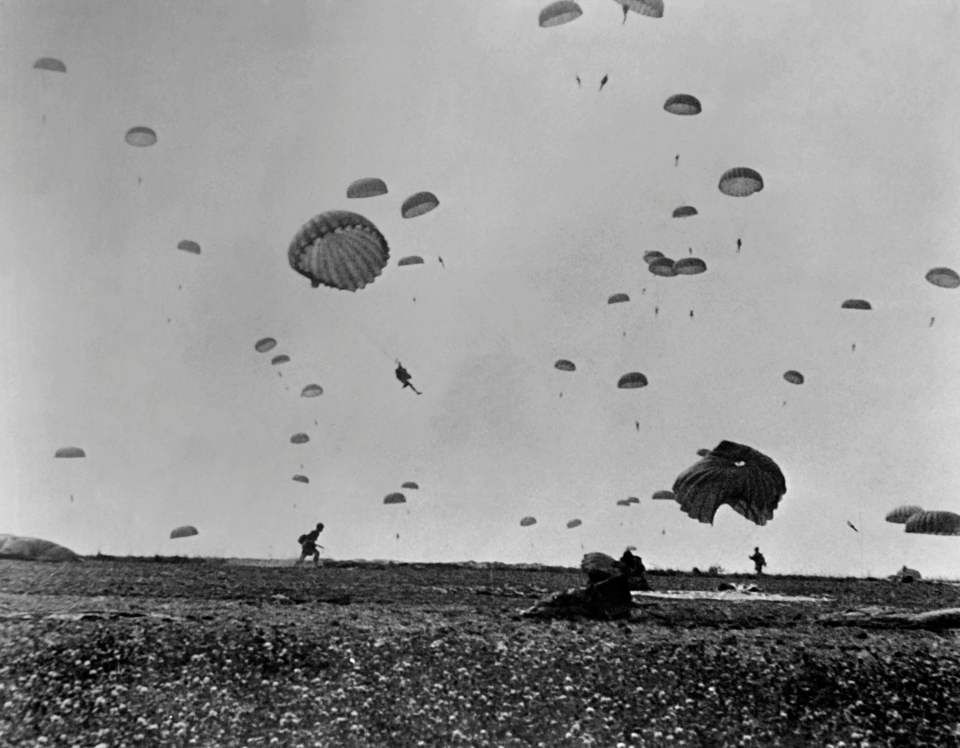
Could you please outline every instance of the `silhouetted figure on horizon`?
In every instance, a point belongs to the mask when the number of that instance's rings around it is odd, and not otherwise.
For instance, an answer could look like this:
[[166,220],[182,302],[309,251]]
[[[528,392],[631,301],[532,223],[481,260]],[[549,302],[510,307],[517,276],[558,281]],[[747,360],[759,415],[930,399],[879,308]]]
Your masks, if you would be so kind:
[[300,566],[306,558],[312,557],[314,566],[319,566],[319,548],[323,548],[323,546],[318,546],[316,542],[320,533],[324,528],[324,523],[317,523],[314,529],[308,533],[302,535],[297,539],[301,546],[301,555],[295,566]]
[[749,558],[750,560],[754,562],[756,575],[763,575],[763,569],[767,564],[763,554],[760,552],[758,547],[755,547],[754,552]]

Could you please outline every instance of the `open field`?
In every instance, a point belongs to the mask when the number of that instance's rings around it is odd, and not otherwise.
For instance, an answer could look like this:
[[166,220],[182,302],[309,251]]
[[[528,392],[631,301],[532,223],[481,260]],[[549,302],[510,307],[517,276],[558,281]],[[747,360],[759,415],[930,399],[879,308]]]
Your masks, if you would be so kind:
[[[545,593],[581,584],[573,570],[500,568],[488,569],[437,565],[344,565],[297,569],[197,561],[176,564],[144,560],[90,559],[79,565],[0,561],[0,729],[3,745],[317,745],[321,746],[574,745],[960,745],[960,639],[955,633],[827,627],[815,621],[820,613],[877,604],[914,611],[960,606],[960,586],[942,583],[895,584],[872,580],[764,577],[767,592],[831,596],[820,603],[645,599],[631,621],[533,621],[516,615]],[[655,589],[715,589],[716,577],[650,574]]]

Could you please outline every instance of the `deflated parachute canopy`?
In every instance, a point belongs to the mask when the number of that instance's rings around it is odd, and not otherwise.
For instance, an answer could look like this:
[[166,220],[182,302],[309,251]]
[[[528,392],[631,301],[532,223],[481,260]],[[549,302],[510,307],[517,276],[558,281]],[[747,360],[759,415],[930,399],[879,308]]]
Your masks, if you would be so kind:
[[701,113],[701,102],[695,97],[688,94],[675,94],[667,99],[663,107],[667,112],[678,115],[695,115]]
[[582,9],[577,3],[570,0],[559,0],[548,5],[541,10],[539,16],[539,26],[546,28],[561,25],[574,20],[582,15]]
[[179,250],[198,255],[201,254],[201,247],[197,242],[190,240],[183,240],[178,243],[177,248]]
[[173,529],[170,533],[170,538],[175,539],[199,535],[198,530],[193,526],[189,525],[185,525]]
[[520,521],[520,525],[524,527],[531,526],[537,523],[536,517],[530,516],[524,516]]
[[320,385],[314,384],[309,384],[303,388],[301,393],[301,397],[309,398],[316,397],[323,394],[323,389]]
[[792,384],[799,385],[803,384],[805,380],[803,375],[799,372],[794,370],[788,370],[783,374],[783,378],[788,382]]
[[406,497],[401,493],[397,492],[393,492],[386,495],[383,499],[383,504],[387,505],[394,504],[399,504],[406,503]]
[[616,386],[621,389],[628,389],[641,388],[648,385],[648,381],[644,374],[637,372],[630,372],[621,376]]
[[309,442],[310,440],[309,436],[305,433],[300,432],[293,434],[290,438],[290,442],[294,444],[303,444]]
[[608,304],[614,304],[627,302],[631,301],[629,295],[625,293],[616,293],[608,297]]
[[902,505],[888,512],[885,517],[885,521],[897,524],[904,524],[914,515],[924,511],[922,507],[915,505]]
[[911,516],[906,522],[904,530],[908,533],[942,535],[960,535],[960,514],[948,511],[923,511]]
[[346,194],[347,198],[367,198],[387,194],[388,191],[386,183],[381,179],[377,178],[361,178],[353,182],[348,186]]
[[411,218],[419,216],[429,212],[436,208],[439,204],[438,198],[432,193],[428,191],[423,191],[414,194],[406,199],[403,203],[401,209],[401,213],[404,218]]
[[153,146],[157,141],[157,136],[154,130],[145,126],[137,126],[129,129],[126,133],[125,140],[129,145],[137,147],[146,147]]
[[694,257],[687,257],[676,261],[674,264],[674,270],[677,275],[695,275],[705,272],[707,268],[706,264],[702,259]]
[[862,310],[871,310],[872,308],[870,302],[862,299],[846,299],[841,306],[842,309]]
[[938,267],[930,270],[926,273],[925,277],[928,282],[939,287],[951,289],[960,286],[960,276],[952,269],[945,267]]
[[582,521],[579,519],[570,519],[566,524],[567,529],[573,529],[582,525]]
[[389,248],[386,240],[373,223],[361,215],[346,211],[330,211],[316,216],[306,223],[295,236],[288,249],[289,264],[298,273],[308,278],[315,289],[321,285],[342,290],[355,291],[364,287],[380,275],[389,258]]
[[718,186],[721,192],[727,195],[737,197],[743,197],[751,195],[762,190],[765,185],[761,176],[757,171],[747,167],[736,167],[725,172],[720,179]]
[[255,351],[262,353],[268,352],[271,350],[277,345],[277,341],[273,338],[267,337],[259,340],[255,343]]
[[563,359],[555,361],[555,368],[562,371],[568,372],[572,372],[576,370],[575,364],[571,361]]
[[55,458],[82,458],[86,457],[85,452],[82,448],[70,446],[68,447],[63,447],[56,450],[55,454]]
[[66,73],[67,71],[65,64],[59,59],[48,57],[44,57],[37,59],[33,65],[33,68],[55,72]]
[[705,523],[713,523],[714,515],[721,504],[728,504],[737,512],[758,525],[764,525],[772,516],[786,490],[785,479],[779,467],[771,458],[745,445],[722,440],[709,454],[679,475],[672,487],[682,510],[691,517]]

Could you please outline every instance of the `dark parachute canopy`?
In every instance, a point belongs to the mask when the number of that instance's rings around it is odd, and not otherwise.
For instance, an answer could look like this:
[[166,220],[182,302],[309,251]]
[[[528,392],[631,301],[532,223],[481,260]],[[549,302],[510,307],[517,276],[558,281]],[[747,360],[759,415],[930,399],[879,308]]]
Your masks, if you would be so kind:
[[65,64],[59,59],[48,57],[44,57],[37,59],[33,65],[33,68],[55,72],[66,73],[67,71]]
[[765,185],[761,176],[757,171],[747,167],[737,167],[728,170],[722,176],[718,185],[721,192],[727,195],[737,197],[743,197],[751,195],[762,190]]
[[672,218],[683,218],[698,215],[698,211],[694,206],[686,205],[682,205],[674,209],[672,213]]
[[199,535],[198,531],[194,526],[188,525],[184,525],[173,529],[170,533],[170,538],[175,539]]
[[629,295],[625,293],[616,293],[608,297],[608,304],[614,304],[627,302],[631,301]]
[[922,507],[915,505],[902,505],[888,512],[885,517],[885,521],[897,524],[906,524],[910,517],[924,511]]
[[675,495],[672,491],[666,490],[659,490],[654,492],[651,499],[658,500],[675,500]]
[[618,379],[617,387],[621,389],[632,389],[644,387],[648,385],[648,381],[644,374],[637,372],[627,372]]
[[841,309],[862,310],[871,310],[872,307],[869,301],[861,299],[848,299],[841,303]]
[[293,434],[290,438],[290,442],[294,444],[303,444],[309,442],[310,440],[309,436],[305,433],[300,432]]
[[928,271],[925,276],[926,280],[932,284],[939,287],[951,289],[960,286],[960,276],[952,269],[945,267],[937,267]]
[[570,519],[566,524],[567,529],[573,529],[582,525],[582,521],[579,519]]
[[695,97],[688,94],[676,94],[669,97],[664,104],[663,109],[670,113],[678,115],[696,115],[701,113],[701,102]]
[[655,275],[665,277],[671,277],[677,274],[674,261],[667,257],[660,257],[654,259],[648,263],[648,270]]
[[663,16],[664,8],[663,0],[613,0],[623,8],[625,22],[627,11],[632,11],[642,15],[654,18],[660,18]]
[[536,517],[530,516],[524,516],[520,521],[520,525],[524,527],[532,526],[537,523]]
[[145,126],[136,126],[129,129],[126,133],[125,140],[129,145],[137,147],[146,147],[153,146],[157,141],[157,136],[154,130]]
[[69,446],[57,449],[55,453],[55,458],[82,458],[86,457],[84,450],[79,447]]
[[408,481],[403,483],[401,487],[405,489],[409,489],[416,490],[420,488],[417,482],[412,481]]
[[279,354],[271,359],[271,365],[277,365],[290,362],[291,360],[289,356],[285,354]]
[[201,254],[201,247],[197,242],[185,239],[178,243],[177,248],[179,250],[198,255]]
[[948,511],[922,511],[910,517],[905,524],[905,529],[907,533],[940,535],[960,535],[960,514]]
[[389,258],[389,248],[385,238],[371,221],[356,213],[337,210],[319,214],[306,223],[295,236],[288,249],[289,264],[295,271],[309,279],[314,288],[322,285],[342,290],[356,291],[370,283],[381,273]]
[[574,20],[582,15],[582,9],[577,3],[570,0],[559,0],[546,6],[540,11],[539,18],[539,26],[546,28],[561,25]]
[[677,260],[674,264],[673,268],[676,275],[694,275],[704,273],[707,269],[706,263],[702,259],[694,257],[688,257]]
[[298,474],[292,477],[292,480],[298,482],[302,483],[307,484],[309,483],[309,479],[306,475]]
[[788,370],[783,374],[783,378],[788,382],[795,385],[800,385],[804,383],[804,378],[803,374],[795,370]]
[[664,253],[654,250],[644,252],[643,259],[648,265],[654,261],[664,258]]
[[277,340],[271,337],[267,337],[259,340],[255,343],[255,350],[260,353],[266,353],[273,349],[277,344]]
[[406,497],[401,493],[397,492],[393,492],[386,495],[383,499],[383,504],[387,505],[398,504],[406,503]]
[[309,384],[303,388],[301,393],[301,397],[308,398],[316,397],[323,394],[323,389],[320,385],[314,384]]
[[572,361],[561,359],[556,361],[554,365],[556,369],[567,372],[572,372],[576,370],[576,365]]
[[773,513],[786,491],[785,479],[780,469],[772,459],[748,446],[728,441],[721,441],[708,455],[680,474],[674,483],[673,490],[683,511],[700,522],[712,524],[719,505],[728,504],[737,512],[758,525],[763,525],[773,517]]
[[346,194],[347,198],[367,198],[387,194],[388,191],[386,183],[381,179],[377,178],[362,178],[354,181],[348,186]]
[[419,265],[424,263],[423,257],[412,255],[401,258],[398,263],[398,266]]
[[637,504],[641,503],[639,498],[634,496],[631,496],[627,498],[628,503],[633,504]]
[[414,194],[407,198],[403,203],[401,209],[401,213],[404,218],[413,218],[429,212],[436,208],[439,204],[439,199],[431,192],[427,191],[423,191]]
[[619,506],[625,506],[627,507],[631,506],[632,502],[627,499],[619,499],[621,500],[617,500],[616,504]]

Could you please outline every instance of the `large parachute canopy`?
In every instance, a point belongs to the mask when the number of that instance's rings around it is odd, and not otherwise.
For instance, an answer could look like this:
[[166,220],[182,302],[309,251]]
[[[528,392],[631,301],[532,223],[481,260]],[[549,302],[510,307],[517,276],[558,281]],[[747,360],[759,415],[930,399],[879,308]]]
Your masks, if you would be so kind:
[[914,515],[924,511],[922,507],[915,505],[902,505],[888,512],[885,517],[885,521],[897,524],[904,524]]
[[721,192],[727,195],[737,197],[743,197],[751,195],[762,190],[765,185],[761,176],[757,171],[747,167],[736,167],[725,172],[720,179],[718,186]]
[[676,94],[669,97],[664,104],[663,109],[670,113],[678,115],[696,115],[701,113],[701,102],[695,97],[688,94]]
[[698,211],[694,206],[686,205],[681,205],[674,209],[672,213],[672,218],[683,218],[698,215]]
[[576,370],[576,365],[571,361],[565,359],[561,359],[556,361],[554,365],[556,369],[567,372],[572,372]]
[[625,21],[627,11],[632,11],[642,15],[654,18],[662,18],[664,11],[664,5],[663,0],[614,0],[624,9],[624,19]]
[[617,387],[621,389],[632,389],[644,387],[648,385],[648,381],[644,374],[637,372],[627,372],[618,379]]
[[419,489],[418,483],[413,481],[405,481],[401,487],[405,489],[410,489],[415,490]]
[[320,385],[314,384],[309,384],[303,388],[301,393],[301,397],[308,398],[316,397],[323,394],[323,389]]
[[255,343],[255,350],[260,353],[270,352],[277,344],[277,340],[271,337],[267,337],[259,340]]
[[653,260],[648,263],[648,268],[651,273],[658,276],[667,277],[671,277],[677,274],[674,261],[667,257],[661,257]]
[[728,504],[737,512],[758,525],[763,525],[773,517],[773,513],[787,489],[784,477],[779,467],[771,458],[747,446],[729,441],[721,441],[708,455],[680,474],[674,483],[673,490],[683,511],[700,522],[712,524],[717,509],[723,504]]
[[198,255],[201,254],[201,247],[196,241],[190,240],[183,240],[178,243],[177,248],[179,250]]
[[674,264],[673,268],[676,275],[695,275],[705,272],[707,268],[706,264],[702,259],[694,257],[688,257],[677,260]]
[[278,365],[292,361],[289,356],[285,354],[280,354],[271,358],[271,365]]
[[43,57],[36,60],[32,68],[55,72],[66,73],[67,71],[65,64],[59,59],[48,57]]
[[922,511],[910,517],[905,524],[906,533],[960,536],[960,514],[948,511]]
[[788,370],[783,374],[783,378],[788,382],[792,384],[799,385],[803,384],[805,380],[803,374],[795,370]]
[[577,3],[570,0],[559,0],[546,6],[540,11],[539,18],[539,26],[546,28],[561,25],[574,20],[582,15],[582,9]]
[[872,307],[869,301],[861,299],[848,299],[841,303],[841,309],[862,310],[871,310]]
[[567,529],[573,529],[582,525],[582,521],[579,519],[570,519],[566,524]]
[[86,457],[84,450],[79,447],[70,446],[66,447],[58,448],[55,453],[55,458],[82,458]]
[[530,516],[524,516],[520,521],[520,525],[524,527],[532,526],[537,523],[536,517]]
[[654,261],[660,259],[665,258],[662,252],[654,250],[644,252],[643,259],[648,265]]
[[406,503],[406,497],[401,493],[397,492],[393,492],[386,495],[383,499],[383,504],[387,505],[398,504]]
[[616,293],[608,297],[608,304],[614,304],[627,302],[631,301],[629,295],[625,293]]
[[288,249],[288,261],[294,270],[309,279],[314,288],[322,285],[342,290],[355,291],[369,284],[381,273],[389,258],[389,248],[385,238],[371,221],[356,213],[336,210],[320,214],[308,221],[295,236]]
[[386,194],[388,191],[386,183],[382,179],[376,178],[361,178],[353,182],[348,186],[346,194],[347,198],[367,198]]
[[930,270],[926,273],[925,277],[928,282],[939,287],[951,289],[960,286],[960,276],[952,269],[945,267],[938,267]]
[[299,432],[294,434],[290,438],[290,442],[294,444],[303,444],[309,442],[310,440],[309,436],[305,433]]
[[153,146],[157,141],[157,136],[154,130],[145,126],[136,126],[129,129],[126,133],[125,140],[129,145],[137,147],[146,147]]
[[28,561],[44,561],[49,562],[80,561],[81,559],[76,553],[65,547],[48,540],[37,538],[4,534],[0,534],[0,559],[12,559]]
[[657,500],[675,500],[675,495],[672,491],[666,490],[658,490],[653,493],[652,499]]
[[170,538],[175,539],[199,535],[198,531],[193,525],[185,525],[173,529],[170,533]]
[[401,213],[404,218],[413,218],[429,212],[436,208],[439,204],[439,199],[431,192],[427,191],[423,191],[414,194],[407,198],[403,203],[401,209]]
[[398,263],[398,266],[419,265],[424,263],[423,257],[412,255],[401,258]]

